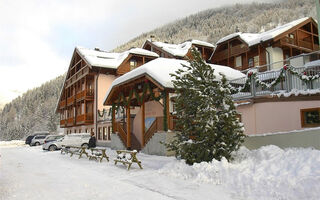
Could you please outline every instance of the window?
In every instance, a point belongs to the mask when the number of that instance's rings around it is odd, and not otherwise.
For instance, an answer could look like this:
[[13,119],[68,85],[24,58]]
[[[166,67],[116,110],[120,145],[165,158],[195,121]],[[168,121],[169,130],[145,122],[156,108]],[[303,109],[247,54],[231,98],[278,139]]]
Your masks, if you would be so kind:
[[237,57],[236,58],[236,67],[241,67],[242,65],[242,58],[243,57],[239,56]]
[[101,140],[101,128],[99,126],[98,131],[98,140]]
[[136,68],[137,66],[137,61],[135,59],[131,59],[130,62],[130,70],[132,70]]
[[248,61],[248,63],[249,67],[253,67],[254,65],[253,58],[249,58]]
[[109,126],[108,129],[108,140],[111,140],[111,136],[110,135],[112,130],[112,126]]
[[300,113],[301,117],[301,127],[315,127],[320,126],[320,106],[319,108],[301,109]]
[[107,140],[108,139],[107,136],[107,128],[105,127],[103,127],[103,140]]

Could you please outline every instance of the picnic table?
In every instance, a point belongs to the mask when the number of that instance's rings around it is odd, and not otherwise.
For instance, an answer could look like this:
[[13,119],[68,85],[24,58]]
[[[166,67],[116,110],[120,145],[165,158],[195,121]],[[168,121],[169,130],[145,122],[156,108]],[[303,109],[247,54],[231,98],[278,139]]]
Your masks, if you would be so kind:
[[62,145],[61,154],[64,153],[68,154],[69,152],[71,158],[74,154],[79,155],[79,159],[81,158],[83,154],[87,156],[88,157],[89,157],[87,152],[86,151],[86,147],[76,146],[66,145]]
[[133,163],[137,163],[139,165],[140,169],[143,169],[141,165],[141,161],[138,160],[136,156],[137,152],[136,150],[131,151],[127,150],[117,150],[117,157],[118,158],[114,159],[115,163],[116,166],[117,162],[121,162],[124,165],[128,164],[127,170],[129,170],[131,166]]
[[87,154],[89,155],[89,160],[94,159],[95,159],[97,162],[98,158],[101,163],[103,158],[105,158],[109,163],[109,158],[106,154],[106,149],[104,148],[94,147],[96,148],[90,148],[91,152],[92,153]]

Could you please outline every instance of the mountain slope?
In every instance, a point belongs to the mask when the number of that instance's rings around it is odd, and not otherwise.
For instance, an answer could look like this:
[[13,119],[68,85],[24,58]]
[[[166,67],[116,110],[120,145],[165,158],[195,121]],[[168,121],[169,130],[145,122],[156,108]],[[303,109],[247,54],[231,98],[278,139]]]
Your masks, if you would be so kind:
[[214,44],[216,42],[221,38],[238,30],[242,32],[257,32],[269,30],[281,24],[284,24],[299,18],[307,16],[316,17],[315,0],[283,0],[278,3],[269,3],[259,4],[255,3],[242,5],[238,4],[231,6],[222,8],[206,10],[177,21],[143,34],[116,48],[114,51],[119,52],[134,47],[141,47],[146,39],[150,38],[151,35],[155,36],[155,40],[162,41],[166,41],[170,43],[179,43],[192,38],[207,41]]
[[64,74],[54,79],[45,83],[39,87],[28,91],[11,102],[5,105],[0,115],[0,140],[20,139],[32,132],[36,131],[47,130],[53,132],[57,130],[57,126],[59,122],[59,116],[55,112],[55,108],[61,87],[64,79]]

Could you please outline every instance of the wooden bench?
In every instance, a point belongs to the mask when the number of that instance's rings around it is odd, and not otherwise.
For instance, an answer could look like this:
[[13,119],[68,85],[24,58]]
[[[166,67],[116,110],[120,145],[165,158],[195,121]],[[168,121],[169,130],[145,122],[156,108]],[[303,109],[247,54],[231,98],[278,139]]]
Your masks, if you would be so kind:
[[106,149],[104,148],[94,147],[96,148],[90,148],[91,152],[92,153],[87,154],[89,155],[89,160],[94,159],[95,159],[97,162],[98,158],[101,163],[103,158],[105,158],[109,163],[109,158],[106,154]]
[[137,163],[139,165],[140,169],[143,169],[141,165],[141,161],[138,160],[136,156],[137,152],[136,150],[132,151],[124,150],[117,150],[117,157],[118,158],[114,159],[115,163],[116,166],[117,162],[121,162],[124,165],[128,164],[127,170],[129,170],[132,164],[133,163]]
[[67,146],[63,145],[62,144],[61,153],[62,154],[68,154],[69,152],[69,148]]
[[61,153],[62,155],[62,153],[66,153],[66,154],[70,153],[70,157],[72,157],[74,154],[79,155],[79,159],[81,158],[83,154],[87,156],[88,158],[88,152],[87,154],[86,149],[85,147],[73,146],[68,145],[66,146],[62,146]]

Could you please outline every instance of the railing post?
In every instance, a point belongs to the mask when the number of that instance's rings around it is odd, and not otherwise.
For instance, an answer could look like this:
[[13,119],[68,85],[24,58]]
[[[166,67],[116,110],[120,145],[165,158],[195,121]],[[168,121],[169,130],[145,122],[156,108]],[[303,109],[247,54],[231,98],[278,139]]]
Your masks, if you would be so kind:
[[253,76],[250,76],[250,80],[251,88],[250,86],[251,92],[252,97],[255,97],[256,96],[256,92],[255,79]]
[[286,91],[289,92],[292,90],[292,85],[293,79],[292,81],[292,76],[288,71],[287,69],[285,72],[286,87]]

